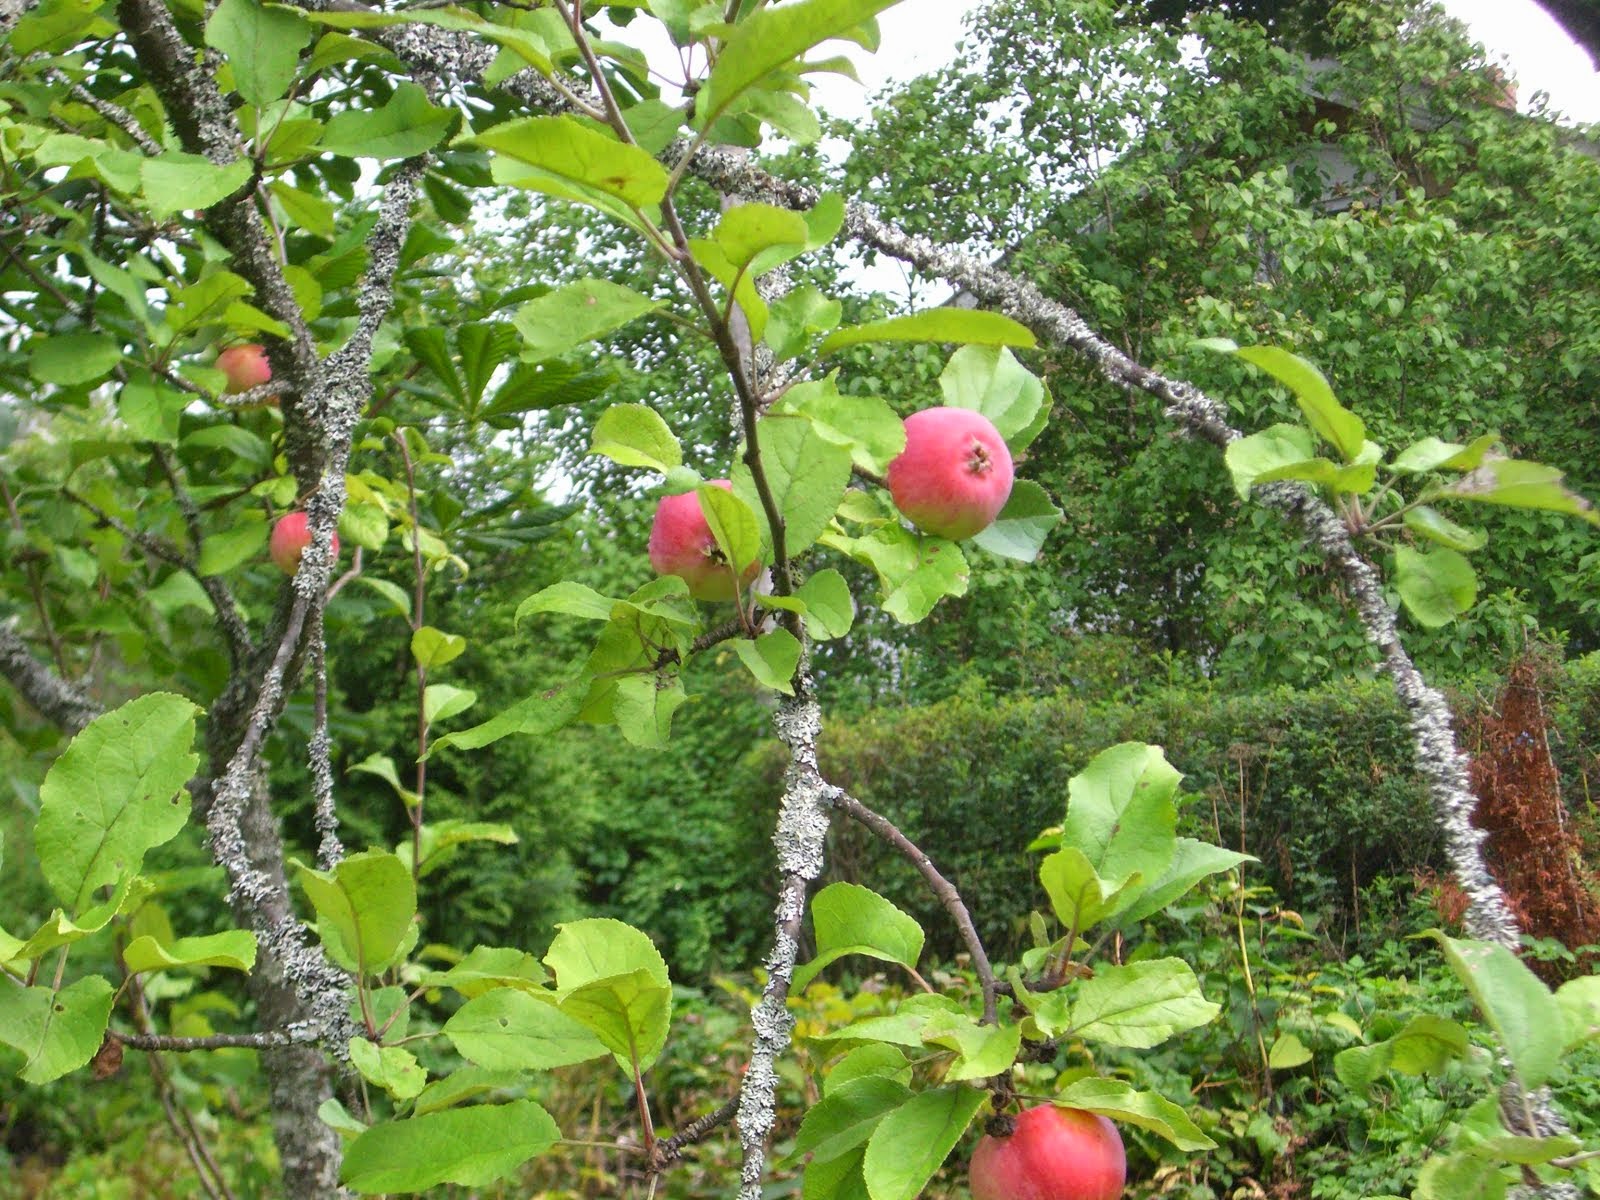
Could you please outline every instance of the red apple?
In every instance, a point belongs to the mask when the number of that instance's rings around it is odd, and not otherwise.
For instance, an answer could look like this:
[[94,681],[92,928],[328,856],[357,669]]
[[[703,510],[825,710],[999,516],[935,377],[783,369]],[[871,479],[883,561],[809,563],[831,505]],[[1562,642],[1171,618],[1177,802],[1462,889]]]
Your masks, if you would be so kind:
[[268,382],[272,376],[271,367],[263,347],[258,344],[242,344],[229,347],[218,354],[215,366],[227,376],[226,394],[237,394]]
[[887,483],[897,508],[923,531],[954,540],[964,540],[989,527],[1004,506],[1013,486],[1013,464],[1008,448],[990,420],[974,410],[936,406],[913,414],[905,420],[906,446],[888,468]]
[[1122,1195],[1127,1175],[1123,1143],[1114,1125],[1105,1117],[1080,1110],[1046,1104],[1023,1111],[1016,1120],[1014,1132],[1005,1138],[987,1135],[980,1140],[972,1156],[969,1173],[973,1200],[1118,1200]]
[[[722,556],[702,510],[696,492],[663,497],[658,504],[648,544],[650,563],[658,574],[679,576],[687,582],[691,596],[701,600],[722,601],[735,599],[736,589],[733,570]],[[747,585],[759,572],[760,564],[758,560],[750,563],[738,580],[738,586]],[[731,482],[726,479],[709,480],[710,485],[731,491]]]
[[[269,550],[272,560],[284,573],[291,576],[296,573],[304,550],[312,541],[307,515],[304,511],[289,512],[277,521],[270,536]],[[336,532],[330,541],[333,556],[336,560],[341,548]]]

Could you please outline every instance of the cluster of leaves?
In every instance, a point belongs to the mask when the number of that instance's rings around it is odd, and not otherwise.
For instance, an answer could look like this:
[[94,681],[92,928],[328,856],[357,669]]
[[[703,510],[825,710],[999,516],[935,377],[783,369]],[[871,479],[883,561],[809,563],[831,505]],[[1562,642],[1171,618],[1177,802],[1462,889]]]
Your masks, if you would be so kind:
[[[1422,625],[1436,628],[1470,610],[1477,598],[1478,580],[1465,554],[1482,549],[1489,538],[1483,530],[1459,525],[1438,510],[1439,503],[1463,502],[1574,514],[1600,527],[1600,517],[1589,502],[1563,486],[1561,470],[1506,456],[1497,433],[1482,434],[1463,445],[1428,436],[1415,442],[1385,464],[1385,448],[1367,438],[1364,421],[1337,401],[1325,377],[1314,365],[1280,348],[1265,346],[1240,348],[1225,339],[1212,339],[1206,347],[1233,354],[1265,370],[1290,389],[1307,424],[1281,423],[1230,444],[1225,459],[1241,499],[1247,499],[1254,487],[1284,480],[1309,484],[1330,502],[1354,535],[1376,539],[1402,530],[1437,547],[1428,552],[1400,544],[1394,549],[1392,582],[1407,611]],[[1319,440],[1334,449],[1338,462],[1316,453]],[[1398,488],[1413,485],[1416,492],[1409,500]],[[1378,487],[1379,470],[1389,477]],[[1449,472],[1442,481],[1431,477]]]

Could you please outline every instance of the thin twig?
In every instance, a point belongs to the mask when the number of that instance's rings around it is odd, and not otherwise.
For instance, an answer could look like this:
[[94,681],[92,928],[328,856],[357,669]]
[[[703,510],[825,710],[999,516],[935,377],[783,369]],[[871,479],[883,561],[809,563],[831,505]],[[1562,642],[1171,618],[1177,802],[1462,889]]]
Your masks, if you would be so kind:
[[984,1015],[983,1023],[997,1024],[996,982],[988,956],[974,925],[969,911],[957,889],[936,867],[928,856],[891,821],[841,790],[834,790],[833,805],[864,826],[893,847],[913,864],[952,919],[969,954],[982,991]]

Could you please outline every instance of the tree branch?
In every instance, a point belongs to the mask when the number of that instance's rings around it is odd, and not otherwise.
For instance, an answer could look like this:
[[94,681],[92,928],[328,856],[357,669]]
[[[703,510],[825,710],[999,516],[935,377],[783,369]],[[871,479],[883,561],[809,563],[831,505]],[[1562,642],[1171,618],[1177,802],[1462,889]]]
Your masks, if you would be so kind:
[[795,676],[795,696],[784,698],[775,716],[776,733],[790,753],[775,840],[781,883],[775,914],[775,943],[766,963],[768,978],[760,1000],[751,1012],[755,1037],[738,1104],[738,1124],[743,1153],[740,1200],[759,1200],[765,1168],[765,1146],[775,1120],[777,1077],[774,1064],[790,1043],[794,1021],[786,1006],[796,962],[808,888],[822,871],[828,822],[827,806],[842,793],[824,780],[817,766],[817,742],[821,726],[821,712],[812,696],[808,668],[803,661]]
[[162,1052],[189,1052],[228,1048],[261,1049],[271,1047],[312,1044],[319,1040],[319,1031],[308,1025],[275,1030],[240,1033],[227,1033],[196,1037],[182,1037],[143,1033],[130,1034],[110,1029],[107,1035],[123,1045],[136,1050]]
[[13,617],[0,623],[0,672],[38,713],[70,734],[76,734],[99,714],[100,708],[73,684],[67,681],[33,656],[22,637],[16,632],[17,618]]
[[997,1024],[996,982],[990,962],[967,907],[955,886],[941,874],[926,854],[889,820],[866,806],[849,794],[836,788],[832,800],[836,807],[866,827],[897,850],[915,866],[954,922],[972,960],[982,990],[985,1024]]

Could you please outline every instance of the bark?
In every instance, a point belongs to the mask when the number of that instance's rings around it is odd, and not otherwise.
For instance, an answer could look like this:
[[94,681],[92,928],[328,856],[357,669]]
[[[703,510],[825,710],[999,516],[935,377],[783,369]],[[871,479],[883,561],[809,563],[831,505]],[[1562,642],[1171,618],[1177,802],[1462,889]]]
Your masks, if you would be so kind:
[[0,672],[39,714],[71,735],[77,733],[99,713],[100,708],[75,685],[61,678],[57,673],[34,657],[17,631],[15,618],[0,624]]

